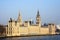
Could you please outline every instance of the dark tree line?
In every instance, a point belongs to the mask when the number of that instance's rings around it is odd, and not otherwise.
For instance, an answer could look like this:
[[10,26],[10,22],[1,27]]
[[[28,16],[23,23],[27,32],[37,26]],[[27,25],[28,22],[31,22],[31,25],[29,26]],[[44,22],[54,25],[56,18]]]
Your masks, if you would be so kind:
[[0,35],[2,35],[5,31],[5,27],[2,25],[0,25]]

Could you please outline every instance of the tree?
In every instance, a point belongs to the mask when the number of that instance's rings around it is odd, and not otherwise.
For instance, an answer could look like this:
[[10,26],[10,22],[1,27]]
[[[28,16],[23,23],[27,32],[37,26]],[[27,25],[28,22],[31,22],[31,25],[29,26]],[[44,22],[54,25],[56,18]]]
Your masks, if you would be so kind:
[[0,34],[1,36],[4,32],[5,34],[5,27],[2,25],[0,25]]

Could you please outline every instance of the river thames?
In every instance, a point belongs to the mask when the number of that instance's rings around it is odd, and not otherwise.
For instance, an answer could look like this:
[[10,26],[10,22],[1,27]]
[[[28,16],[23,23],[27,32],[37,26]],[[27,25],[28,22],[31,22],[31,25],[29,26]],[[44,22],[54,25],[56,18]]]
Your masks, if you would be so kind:
[[26,37],[19,37],[7,38],[0,38],[0,40],[60,40],[60,35],[56,35],[54,36],[38,36]]

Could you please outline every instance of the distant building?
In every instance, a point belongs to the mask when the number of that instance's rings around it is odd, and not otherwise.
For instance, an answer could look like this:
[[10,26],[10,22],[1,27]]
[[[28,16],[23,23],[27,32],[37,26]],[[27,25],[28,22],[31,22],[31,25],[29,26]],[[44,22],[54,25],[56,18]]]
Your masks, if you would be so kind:
[[8,26],[6,28],[6,36],[15,36],[28,35],[42,35],[51,34],[55,34],[55,29],[56,31],[55,24],[50,23],[47,25],[43,25],[42,27],[41,22],[41,18],[39,14],[39,11],[37,11],[36,20],[36,24],[33,24],[33,22],[29,20],[28,21],[24,21],[23,23],[22,18],[19,11],[18,19],[16,21],[11,18],[10,19],[8,23]]
[[56,25],[56,34],[60,34],[60,25]]
[[56,25],[56,28],[60,30],[60,25]]

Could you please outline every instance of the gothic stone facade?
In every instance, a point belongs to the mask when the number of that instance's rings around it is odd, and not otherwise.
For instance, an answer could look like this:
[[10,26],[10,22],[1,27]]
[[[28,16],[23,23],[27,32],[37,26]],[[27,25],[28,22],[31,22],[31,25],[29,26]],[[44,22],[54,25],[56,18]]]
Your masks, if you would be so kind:
[[20,13],[19,11],[18,19],[16,21],[11,18],[10,19],[8,23],[8,26],[6,28],[6,36],[15,36],[28,35],[42,35],[51,34],[55,34],[55,24],[53,24],[51,23],[46,26],[41,26],[41,18],[39,14],[39,11],[37,11],[36,19],[36,23],[35,24],[31,21],[30,20],[22,22],[22,18],[20,14]]

